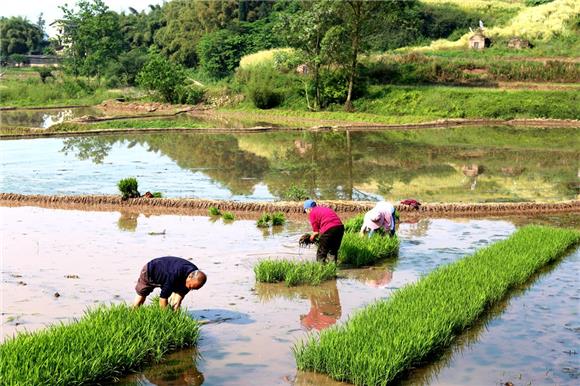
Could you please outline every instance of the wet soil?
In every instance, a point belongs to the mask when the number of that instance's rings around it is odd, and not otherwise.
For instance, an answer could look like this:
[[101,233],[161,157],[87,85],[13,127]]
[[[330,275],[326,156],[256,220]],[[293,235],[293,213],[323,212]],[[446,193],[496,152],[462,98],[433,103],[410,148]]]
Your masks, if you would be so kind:
[[[415,223],[401,223],[399,233],[402,241],[399,258],[386,261],[379,266],[355,270],[341,270],[339,278],[316,288],[308,287],[288,288],[282,285],[255,284],[252,268],[260,258],[275,257],[314,259],[315,249],[298,249],[296,241],[307,228],[305,221],[292,221],[276,231],[258,229],[253,221],[240,220],[228,223],[206,217],[175,215],[146,215],[111,212],[90,212],[29,207],[0,207],[0,231],[2,235],[2,334],[4,338],[18,331],[41,329],[48,324],[79,317],[87,306],[133,300],[133,288],[141,266],[152,257],[175,255],[189,258],[209,275],[207,286],[185,297],[184,306],[191,315],[204,323],[198,349],[182,351],[169,356],[163,363],[121,380],[120,384],[193,385],[247,385],[260,384],[333,385],[337,384],[321,375],[297,373],[291,350],[293,344],[308,334],[346,320],[353,312],[376,299],[388,297],[395,290],[418,279],[440,265],[449,263],[490,243],[507,237],[515,228],[512,222],[503,220],[421,220]],[[568,316],[578,298],[578,284],[571,277],[577,265],[567,266],[563,277],[556,270],[544,277],[552,282],[552,302],[546,302],[546,293],[540,291],[533,301],[525,300],[523,308],[540,301],[540,306],[531,306],[529,317],[518,323],[519,333],[512,329],[493,338],[489,354],[474,357],[466,367],[446,363],[430,375],[449,368],[452,384],[458,378],[465,384],[491,384],[501,379],[493,369],[524,372],[533,379],[541,379],[548,365],[555,383],[566,384],[577,372],[564,358],[575,359],[561,350],[579,350],[558,340],[568,341],[568,333],[577,329]],[[525,310],[521,308],[500,323],[508,327]],[[505,355],[517,357],[518,361],[507,370],[500,365],[509,359]],[[541,345],[530,344],[518,349],[530,336],[540,340]],[[504,355],[502,350],[495,348],[499,343],[509,347]],[[536,318],[532,317],[537,311],[546,314]],[[544,355],[547,346],[553,354]],[[476,339],[469,344],[479,347]],[[483,328],[478,335],[487,336]],[[481,370],[469,370],[474,366]]]

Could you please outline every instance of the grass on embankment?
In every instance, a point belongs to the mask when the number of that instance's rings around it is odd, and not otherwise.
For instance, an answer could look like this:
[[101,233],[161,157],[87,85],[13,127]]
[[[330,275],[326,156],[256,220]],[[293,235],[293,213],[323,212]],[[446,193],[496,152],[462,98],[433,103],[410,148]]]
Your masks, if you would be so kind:
[[134,310],[125,305],[115,305],[108,307],[102,306],[88,311],[79,321],[68,324],[55,325],[43,330],[31,333],[25,332],[7,340],[0,347],[0,385],[68,385],[89,384],[113,378],[137,369],[147,363],[159,361],[166,352],[179,348],[195,344],[199,336],[199,325],[184,312],[180,311],[176,312],[153,305]]
[[489,88],[455,87],[443,86],[401,86],[393,85],[385,86],[370,86],[367,95],[354,101],[355,113],[345,112],[342,105],[330,106],[326,111],[308,112],[303,99],[289,98],[279,107],[267,110],[256,109],[247,102],[222,110],[225,113],[243,113],[256,119],[274,121],[277,117],[301,119],[309,126],[317,125],[311,120],[320,120],[319,124],[329,125],[348,122],[362,122],[378,124],[398,124],[419,123],[443,119],[505,119],[528,118],[577,119],[580,115],[580,102],[577,90],[504,90]]
[[580,243],[580,235],[577,231],[537,226],[527,226],[519,230],[508,239],[492,245],[454,263],[437,269],[416,283],[407,286],[396,292],[388,299],[374,303],[360,311],[345,324],[322,331],[319,336],[311,336],[307,341],[299,343],[293,349],[299,369],[326,373],[333,379],[368,385],[385,385],[400,377],[411,368],[427,361],[452,342],[454,338],[473,323],[492,304],[503,298],[512,287],[526,282],[539,268],[561,256],[572,246]]
[[109,90],[105,87],[94,80],[85,78],[77,78],[65,76],[57,74],[55,79],[49,78],[44,84],[37,75],[28,77],[23,79],[17,75],[20,73],[14,70],[12,76],[4,80],[0,86],[0,106],[27,107],[42,107],[78,105],[95,105],[104,101],[104,100],[122,96],[122,92],[118,90]]
[[295,286],[304,284],[313,285],[317,285],[324,281],[336,278],[337,266],[333,263],[309,262],[285,260],[262,260],[253,268],[258,282],[272,283],[281,282],[285,282],[287,286]]

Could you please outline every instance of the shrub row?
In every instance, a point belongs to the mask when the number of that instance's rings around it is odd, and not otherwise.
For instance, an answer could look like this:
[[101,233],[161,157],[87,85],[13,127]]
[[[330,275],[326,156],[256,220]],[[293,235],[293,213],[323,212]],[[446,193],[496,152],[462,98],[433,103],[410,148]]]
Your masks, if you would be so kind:
[[332,279],[336,277],[337,266],[333,263],[324,264],[320,262],[311,262],[284,260],[262,260],[253,268],[258,282],[274,283],[279,282],[285,282],[287,286],[294,286],[304,284],[317,285],[326,280]]
[[438,268],[426,277],[394,293],[389,299],[376,302],[361,310],[345,324],[322,331],[319,336],[312,336],[293,347],[298,369],[325,373],[337,380],[366,385],[385,385],[400,377],[405,371],[424,362],[452,342],[455,337],[474,322],[489,306],[503,298],[510,288],[523,283],[541,267],[562,255],[572,246],[580,242],[580,233],[576,231],[536,226],[527,226],[519,230],[508,239],[494,244],[452,264]]
[[134,310],[125,305],[115,305],[107,307],[103,306],[87,311],[80,320],[69,324],[54,325],[44,330],[32,333],[28,332],[21,333],[5,341],[0,347],[0,385],[74,385],[94,383],[113,378],[137,369],[150,362],[158,362],[164,354],[169,351],[195,344],[199,335],[199,324],[182,311],[174,312],[154,305],[142,307]]

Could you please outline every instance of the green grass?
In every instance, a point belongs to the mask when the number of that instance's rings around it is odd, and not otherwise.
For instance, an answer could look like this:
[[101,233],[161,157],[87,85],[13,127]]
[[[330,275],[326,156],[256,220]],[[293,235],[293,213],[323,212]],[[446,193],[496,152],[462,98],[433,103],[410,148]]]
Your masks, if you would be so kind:
[[403,376],[406,371],[430,360],[453,342],[454,338],[473,323],[493,304],[504,298],[510,289],[527,281],[538,269],[562,256],[570,247],[580,242],[580,232],[570,230],[538,226],[527,226],[519,230],[508,239],[494,244],[456,262],[439,268],[420,280],[397,291],[388,299],[371,304],[357,313],[346,324],[328,329],[297,344],[294,348],[298,369],[325,373],[334,379],[363,385],[386,385]]
[[9,77],[1,82],[0,89],[0,106],[30,107],[28,106],[41,107],[72,105],[93,105],[98,104],[107,99],[122,96],[122,91],[108,90],[93,80],[82,78],[74,78],[65,76],[57,75],[56,80],[50,79],[45,83],[42,83],[38,75],[32,76],[26,72],[21,73],[17,72],[12,72]]
[[281,282],[285,282],[287,286],[294,286],[306,284],[311,285],[317,285],[324,281],[332,279],[336,277],[337,268],[336,264],[332,263],[324,264],[320,262],[310,262],[286,260],[262,260],[253,268],[258,282],[272,283]]
[[378,235],[373,235],[372,237],[362,236],[358,233],[349,232],[345,232],[343,237],[341,246],[339,250],[338,260],[340,264],[356,267],[371,265],[383,259],[391,257],[396,257],[398,253],[400,242],[396,236],[392,237]]
[[210,207],[209,210],[209,214],[212,216],[219,216],[221,215],[221,211],[216,207]]
[[580,103],[578,90],[519,90],[515,89],[505,90],[493,88],[438,86],[373,85],[369,87],[367,95],[354,101],[355,113],[344,112],[342,105],[331,106],[325,111],[313,112],[307,111],[304,101],[300,99],[294,99],[280,107],[265,111],[254,108],[245,102],[221,111],[242,113],[257,120],[261,119],[276,123],[285,120],[291,126],[295,125],[310,126],[323,124],[330,125],[348,122],[361,122],[381,124],[398,124],[427,122],[439,119],[472,118],[506,119],[529,118],[577,119],[580,114],[578,106]]
[[170,351],[195,344],[199,336],[199,325],[184,312],[162,309],[155,305],[142,307],[134,310],[125,305],[102,306],[87,311],[81,319],[73,323],[54,325],[40,331],[31,333],[25,332],[8,339],[0,346],[0,385],[71,385],[90,384],[112,379],[140,368],[145,364],[159,361],[163,355]]
[[212,128],[217,127],[217,124],[210,122],[201,122],[197,120],[180,117],[179,118],[163,119],[133,119],[115,120],[92,123],[86,123],[64,122],[51,126],[48,130],[52,132],[88,131],[93,130],[116,129],[137,129],[160,128]]

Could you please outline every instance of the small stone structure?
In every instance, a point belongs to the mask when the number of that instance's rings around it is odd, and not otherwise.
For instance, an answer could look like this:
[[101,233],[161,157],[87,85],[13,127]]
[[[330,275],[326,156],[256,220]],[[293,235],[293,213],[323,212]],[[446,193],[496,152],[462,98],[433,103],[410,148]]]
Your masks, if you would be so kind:
[[301,75],[306,75],[309,73],[309,69],[307,64],[302,64],[298,66],[297,65],[296,72]]
[[469,48],[472,49],[476,49],[480,50],[485,48],[489,46],[489,39],[485,37],[482,30],[478,29],[469,39]]
[[531,48],[531,45],[529,41],[525,39],[518,37],[512,37],[508,42],[507,47],[511,49],[520,49]]

